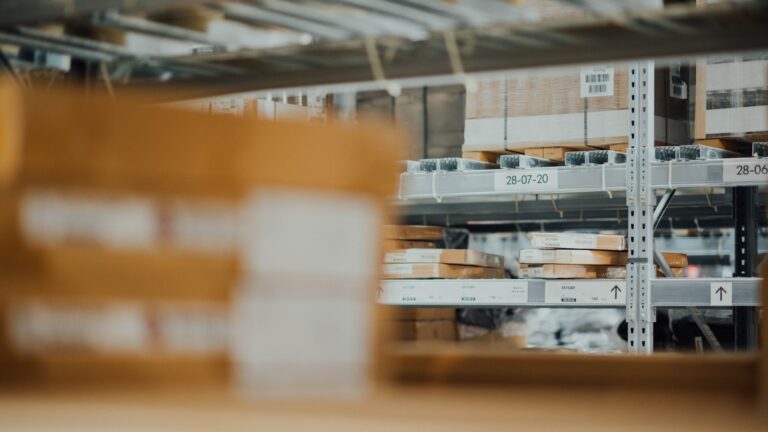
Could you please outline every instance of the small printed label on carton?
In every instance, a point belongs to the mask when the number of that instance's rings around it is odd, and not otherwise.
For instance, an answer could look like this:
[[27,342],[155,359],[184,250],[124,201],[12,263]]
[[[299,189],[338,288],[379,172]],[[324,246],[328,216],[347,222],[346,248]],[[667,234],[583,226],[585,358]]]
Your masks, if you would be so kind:
[[383,273],[387,274],[404,275],[413,273],[413,266],[410,264],[384,264],[383,267]]
[[580,79],[580,95],[582,98],[600,96],[613,96],[614,92],[614,65],[593,65],[587,66],[581,68]]
[[404,252],[390,252],[385,254],[385,263],[435,263],[440,262],[441,251],[425,250],[426,251],[416,250],[411,250]]

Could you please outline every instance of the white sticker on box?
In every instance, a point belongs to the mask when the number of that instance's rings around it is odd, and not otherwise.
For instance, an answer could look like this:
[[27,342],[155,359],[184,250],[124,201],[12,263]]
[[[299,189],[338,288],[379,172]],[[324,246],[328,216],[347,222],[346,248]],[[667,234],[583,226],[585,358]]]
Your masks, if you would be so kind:
[[764,159],[754,159],[746,161],[742,160],[723,161],[723,181],[727,183],[759,182],[768,184],[768,160]]
[[614,65],[593,65],[587,66],[581,68],[580,79],[580,95],[582,98],[600,96],[613,96],[614,92]]
[[413,266],[410,264],[383,264],[383,273],[390,275],[404,275],[413,273]]
[[417,249],[415,250],[409,250],[405,252],[390,252],[385,254],[385,263],[439,263],[442,252],[428,249]]
[[564,233],[560,235],[561,248],[586,249],[597,249],[597,235],[591,234],[572,234]]
[[534,190],[539,191],[546,191],[553,190],[558,188],[558,168],[533,170],[529,169],[520,170],[518,169],[500,170],[496,170],[494,178],[494,191],[517,192],[525,192]]
[[733,290],[731,282],[714,282],[710,284],[710,305],[715,306],[732,306],[733,302],[732,301]]
[[35,191],[25,194],[21,203],[21,223],[23,232],[26,238],[35,243],[55,244],[73,241],[91,242],[101,245],[115,247],[150,247],[155,241],[159,230],[156,205],[150,200],[138,197],[121,197],[67,194],[54,192]]
[[359,195],[339,193],[322,193],[308,189],[263,189],[253,194],[246,202],[240,215],[242,231],[240,242],[243,255],[245,272],[256,274],[306,275],[330,277],[374,277],[379,246],[371,233],[377,232],[380,222],[379,209],[374,201]]
[[619,280],[565,280],[561,281],[547,281],[545,284],[545,304],[570,305],[625,305],[626,301],[626,282]]

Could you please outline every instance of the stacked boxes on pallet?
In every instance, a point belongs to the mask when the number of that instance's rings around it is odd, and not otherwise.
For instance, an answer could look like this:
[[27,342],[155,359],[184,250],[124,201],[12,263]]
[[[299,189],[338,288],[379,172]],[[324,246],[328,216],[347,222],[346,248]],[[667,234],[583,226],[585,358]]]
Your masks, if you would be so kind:
[[[618,235],[586,234],[579,233],[531,233],[532,248],[519,250],[520,278],[571,279],[593,279],[598,278],[621,279],[626,277],[627,256],[625,238]],[[686,254],[664,252],[663,255],[674,272],[679,276],[683,268],[688,265]]]
[[[621,147],[626,145],[628,137],[628,70],[624,65],[602,64],[582,67],[578,70],[551,71],[537,70],[480,82],[476,91],[467,91],[464,152],[472,152],[466,157],[491,158],[488,153],[516,152],[561,161],[565,151],[572,149]],[[663,144],[690,145],[687,93],[685,86],[687,67],[672,67],[657,70],[655,102],[656,122],[656,141]],[[525,0],[519,3],[538,9],[544,20],[560,20],[584,17],[586,13],[584,9],[551,0]]]
[[[695,111],[695,140],[724,139],[738,141],[768,141],[768,56],[764,52],[739,55],[718,55],[699,60],[696,65]],[[699,7],[706,7],[706,3],[717,3],[712,0],[696,0]],[[717,145],[717,142],[704,142],[708,145]]]

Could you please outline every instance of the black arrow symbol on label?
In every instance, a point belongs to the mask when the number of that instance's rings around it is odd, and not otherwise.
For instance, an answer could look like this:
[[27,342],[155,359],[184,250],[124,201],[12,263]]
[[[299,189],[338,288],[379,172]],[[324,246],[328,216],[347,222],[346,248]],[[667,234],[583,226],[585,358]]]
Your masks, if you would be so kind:
[[622,291],[621,290],[617,285],[613,285],[615,286],[611,289],[612,294],[613,292],[615,296],[615,299],[618,299],[618,293]]
[[717,291],[716,289],[716,294],[719,294],[719,298],[721,302],[723,299],[723,294],[728,292],[722,287],[720,287]]

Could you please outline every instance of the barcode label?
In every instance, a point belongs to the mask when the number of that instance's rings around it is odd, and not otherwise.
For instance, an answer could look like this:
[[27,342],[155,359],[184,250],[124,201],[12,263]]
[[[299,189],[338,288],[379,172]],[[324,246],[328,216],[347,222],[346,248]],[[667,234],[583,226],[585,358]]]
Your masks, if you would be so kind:
[[670,97],[678,99],[687,99],[688,95],[688,91],[687,84],[683,78],[682,67],[681,63],[674,63],[669,66],[669,89]]
[[594,65],[581,68],[580,91],[580,97],[611,96],[614,94],[614,67],[611,65]]

